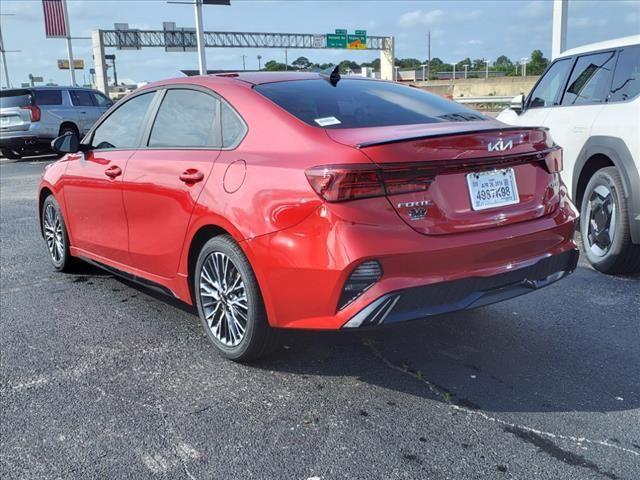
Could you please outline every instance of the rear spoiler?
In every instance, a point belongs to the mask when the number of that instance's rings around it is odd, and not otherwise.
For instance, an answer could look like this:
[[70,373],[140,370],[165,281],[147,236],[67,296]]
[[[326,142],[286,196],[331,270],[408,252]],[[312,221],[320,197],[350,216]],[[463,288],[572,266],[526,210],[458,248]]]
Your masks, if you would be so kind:
[[401,137],[380,141],[365,142],[355,145],[358,149],[375,146],[425,139],[440,138],[444,137],[464,135],[481,133],[485,133],[493,131],[498,132],[503,132],[529,130],[540,130],[548,132],[550,128],[544,127],[536,127],[514,126],[512,127],[490,128],[442,133],[432,134],[426,134],[414,136]]

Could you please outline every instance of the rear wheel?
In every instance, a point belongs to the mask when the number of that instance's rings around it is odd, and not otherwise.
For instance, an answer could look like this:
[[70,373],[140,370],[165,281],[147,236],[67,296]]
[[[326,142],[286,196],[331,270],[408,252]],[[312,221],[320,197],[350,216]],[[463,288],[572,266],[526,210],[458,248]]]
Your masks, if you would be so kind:
[[73,125],[69,124],[66,124],[62,125],[59,132],[59,136],[65,135],[71,133],[72,133],[78,136],[79,134],[78,129]]
[[615,167],[607,167],[596,172],[592,177],[587,185],[582,199],[580,228],[584,252],[594,268],[604,273],[611,274],[629,273],[640,270],[640,246],[632,244],[629,228],[629,215],[620,174]]
[[8,159],[15,160],[20,159],[21,155],[20,154],[9,149],[2,149],[0,153],[2,153],[2,156]]
[[66,227],[59,205],[52,194],[44,200],[41,214],[42,230],[49,253],[50,258],[55,270],[67,272],[71,270],[74,262],[70,254],[70,246]]
[[268,353],[277,346],[277,331],[269,326],[261,293],[251,266],[241,249],[229,235],[223,235],[212,238],[204,245],[197,260],[194,277],[194,289],[198,311],[205,332],[215,347],[224,357],[236,361],[248,361],[256,359]]

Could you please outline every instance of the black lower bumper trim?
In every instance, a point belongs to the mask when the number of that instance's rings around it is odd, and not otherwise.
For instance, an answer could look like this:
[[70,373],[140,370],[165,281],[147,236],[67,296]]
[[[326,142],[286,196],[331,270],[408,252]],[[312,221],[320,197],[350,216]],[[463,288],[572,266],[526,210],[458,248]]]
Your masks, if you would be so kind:
[[579,254],[577,249],[571,249],[561,254],[545,258],[529,266],[487,277],[472,277],[422,286],[394,292],[384,295],[366,307],[345,324],[345,328],[363,327],[404,321],[461,310],[479,307],[515,297],[550,284],[573,272],[577,265]]

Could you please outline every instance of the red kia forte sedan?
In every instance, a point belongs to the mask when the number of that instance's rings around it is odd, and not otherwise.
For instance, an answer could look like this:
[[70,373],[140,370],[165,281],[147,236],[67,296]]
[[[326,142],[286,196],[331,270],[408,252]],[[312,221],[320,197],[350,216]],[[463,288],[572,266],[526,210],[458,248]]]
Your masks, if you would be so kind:
[[206,334],[222,355],[235,360],[255,359],[273,346],[279,329],[359,329],[477,307],[521,295],[557,281],[575,269],[578,256],[573,237],[577,214],[558,175],[562,167],[561,151],[542,128],[513,128],[422,90],[394,83],[332,74],[259,72],[203,76],[162,81],[142,88],[113,106],[80,143],[74,135],[61,136],[52,143],[64,156],[46,169],[39,191],[40,225],[55,269],[66,272],[80,258],[197,307]]

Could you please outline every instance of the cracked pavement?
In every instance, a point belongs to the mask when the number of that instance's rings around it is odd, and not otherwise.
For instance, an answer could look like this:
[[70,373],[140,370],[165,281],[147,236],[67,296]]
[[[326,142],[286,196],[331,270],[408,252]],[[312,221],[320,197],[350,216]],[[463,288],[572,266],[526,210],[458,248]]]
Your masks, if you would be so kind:
[[87,266],[72,276],[53,272],[37,228],[35,197],[43,161],[0,164],[0,260],[0,477],[4,479],[81,478],[368,479],[639,479],[640,474],[640,277],[605,277],[582,262],[574,275],[550,287],[498,305],[390,328],[361,332],[329,333],[299,332],[286,334],[284,347],[262,362],[245,367],[218,358],[202,332],[199,321],[188,308]]

